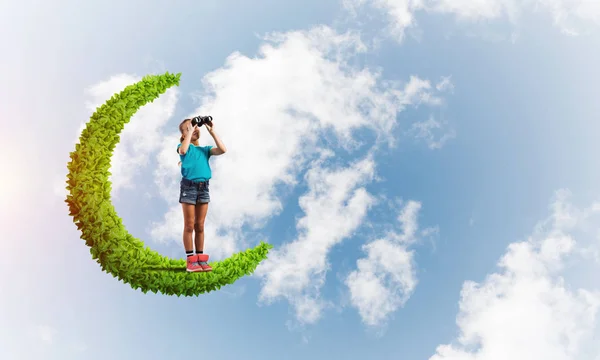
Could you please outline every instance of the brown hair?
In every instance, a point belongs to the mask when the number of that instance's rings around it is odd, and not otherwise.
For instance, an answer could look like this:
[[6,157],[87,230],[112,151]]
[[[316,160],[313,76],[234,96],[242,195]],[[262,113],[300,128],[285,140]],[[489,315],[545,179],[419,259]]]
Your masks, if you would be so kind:
[[[185,119],[180,123],[179,128],[180,132],[183,133],[183,126],[187,121],[191,121],[191,119]],[[184,139],[184,138],[183,134],[180,138],[180,143],[182,143]]]

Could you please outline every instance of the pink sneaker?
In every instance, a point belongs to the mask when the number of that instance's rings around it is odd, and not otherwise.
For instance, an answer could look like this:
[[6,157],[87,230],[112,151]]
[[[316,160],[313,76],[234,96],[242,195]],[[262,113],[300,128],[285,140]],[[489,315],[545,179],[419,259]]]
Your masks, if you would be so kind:
[[204,271],[198,260],[198,255],[194,255],[192,256],[188,256],[187,259],[187,271],[190,272],[200,272]]
[[198,254],[197,261],[199,265],[202,269],[202,271],[207,272],[212,271],[212,267],[209,265],[208,264],[209,255],[205,254]]

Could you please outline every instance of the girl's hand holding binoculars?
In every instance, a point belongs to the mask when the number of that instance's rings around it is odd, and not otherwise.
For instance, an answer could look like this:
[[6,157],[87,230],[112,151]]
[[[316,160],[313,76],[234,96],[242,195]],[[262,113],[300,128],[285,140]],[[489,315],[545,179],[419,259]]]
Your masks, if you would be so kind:
[[199,126],[195,125],[192,127],[190,123],[188,123],[187,128],[188,134],[190,134],[190,135],[198,129],[198,127]]

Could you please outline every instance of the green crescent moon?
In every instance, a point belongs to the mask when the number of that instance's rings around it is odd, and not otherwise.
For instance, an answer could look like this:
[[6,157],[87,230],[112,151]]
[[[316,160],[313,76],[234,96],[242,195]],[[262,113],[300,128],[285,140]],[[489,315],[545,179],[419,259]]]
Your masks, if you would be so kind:
[[260,262],[266,259],[272,245],[262,242],[254,248],[238,253],[220,262],[212,262],[213,272],[188,273],[185,269],[186,260],[164,257],[149,248],[141,241],[128,233],[111,202],[111,184],[108,179],[112,153],[120,138],[120,132],[138,110],[148,102],[152,102],[173,85],[178,86],[181,74],[172,74],[168,73],[161,75],[147,75],[140,81],[127,87],[121,92],[115,95],[96,110],[82,133],[74,151],[70,153],[71,160],[68,164],[67,187],[69,193],[65,201],[68,205],[69,213],[90,250],[92,256],[101,266],[102,270],[127,283],[134,289],[140,289],[145,293],[150,291],[167,295],[193,296],[219,289],[224,285],[231,284],[243,276],[252,274]]

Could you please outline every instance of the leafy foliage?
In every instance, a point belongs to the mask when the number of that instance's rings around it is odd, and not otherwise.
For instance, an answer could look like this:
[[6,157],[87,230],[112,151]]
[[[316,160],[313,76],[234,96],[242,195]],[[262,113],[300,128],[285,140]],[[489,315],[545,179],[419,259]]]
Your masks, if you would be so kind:
[[267,258],[267,254],[272,245],[262,242],[254,248],[238,253],[223,261],[210,263],[214,271],[206,273],[189,273],[185,271],[186,260],[182,259],[171,259],[163,256],[145,246],[143,242],[129,234],[111,203],[110,162],[113,150],[120,140],[120,132],[139,108],[156,99],[170,87],[179,84],[181,74],[172,74],[168,73],[161,75],[147,75],[139,82],[127,87],[120,93],[115,95],[96,110],[82,133],[68,164],[67,189],[70,193],[65,200],[69,208],[69,213],[90,250],[92,257],[100,264],[102,269],[120,280],[145,293],[149,291],[178,296],[191,296],[212,291],[233,283],[238,279],[253,272],[261,261]]

